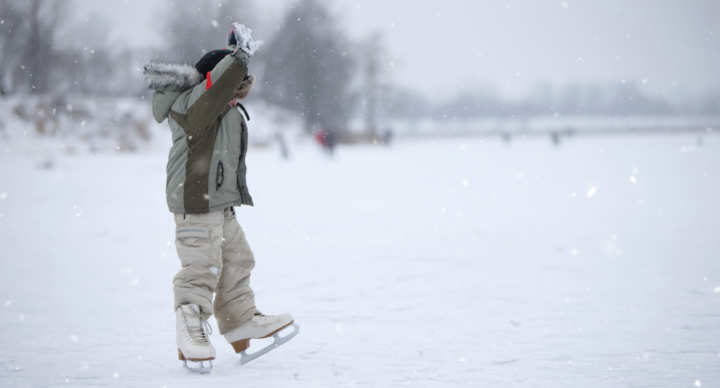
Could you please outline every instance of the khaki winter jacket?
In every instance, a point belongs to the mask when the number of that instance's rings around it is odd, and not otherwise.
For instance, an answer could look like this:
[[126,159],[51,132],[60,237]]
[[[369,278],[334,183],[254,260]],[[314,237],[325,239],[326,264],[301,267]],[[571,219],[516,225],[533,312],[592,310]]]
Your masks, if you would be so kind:
[[241,50],[236,50],[218,63],[206,79],[193,66],[169,64],[155,62],[145,66],[145,73],[153,91],[152,104],[153,115],[159,124],[167,118],[172,134],[173,145],[170,150],[167,168],[166,197],[169,210],[174,213],[205,213],[243,204],[252,206],[253,202],[247,188],[245,159],[248,145],[248,134],[245,119],[236,108],[228,106],[247,73],[248,58]]

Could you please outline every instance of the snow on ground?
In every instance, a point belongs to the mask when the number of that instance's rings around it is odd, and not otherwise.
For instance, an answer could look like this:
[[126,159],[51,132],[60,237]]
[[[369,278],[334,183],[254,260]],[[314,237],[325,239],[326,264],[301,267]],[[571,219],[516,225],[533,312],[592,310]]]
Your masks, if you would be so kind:
[[182,368],[176,356],[171,280],[179,266],[173,244],[174,224],[164,202],[165,153],[150,153],[60,157],[51,169],[38,169],[40,158],[12,150],[0,152],[0,386],[267,387],[290,386],[473,386],[672,387],[719,386],[720,374],[720,136],[708,134],[700,146],[697,135],[659,135],[573,138],[555,149],[547,138],[517,139],[507,145],[496,139],[405,140],[387,148],[362,146],[341,149],[332,161],[311,144],[293,147],[290,161],[283,161],[275,148],[253,149],[249,155],[249,185],[257,206],[240,208],[237,214],[258,259],[252,282],[260,309],[267,314],[292,312],[302,329],[298,338],[244,367],[216,330],[212,337],[219,354],[211,375],[196,375]]

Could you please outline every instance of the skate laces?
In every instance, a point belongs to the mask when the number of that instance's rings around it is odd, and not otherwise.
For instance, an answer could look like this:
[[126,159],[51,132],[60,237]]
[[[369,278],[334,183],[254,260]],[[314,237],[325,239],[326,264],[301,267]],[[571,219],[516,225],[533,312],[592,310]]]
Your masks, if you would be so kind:
[[[210,325],[207,321],[202,315],[195,313],[186,313],[183,311],[182,313],[187,333],[193,341],[200,345],[211,345],[207,336],[212,333],[212,329]],[[199,318],[200,324],[196,326],[189,326],[187,320],[187,316],[194,318]]]
[[260,321],[261,321],[272,318],[275,316],[270,316],[262,314],[257,314],[253,316],[253,320]]

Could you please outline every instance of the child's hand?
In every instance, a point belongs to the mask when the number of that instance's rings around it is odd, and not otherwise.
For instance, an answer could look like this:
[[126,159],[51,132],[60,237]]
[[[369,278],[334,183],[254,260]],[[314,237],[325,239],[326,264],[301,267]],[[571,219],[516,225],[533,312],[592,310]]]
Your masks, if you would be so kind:
[[233,31],[235,35],[236,39],[238,43],[238,48],[250,57],[251,57],[260,46],[263,45],[263,40],[253,41],[251,35],[252,30],[243,25],[239,23],[233,23]]

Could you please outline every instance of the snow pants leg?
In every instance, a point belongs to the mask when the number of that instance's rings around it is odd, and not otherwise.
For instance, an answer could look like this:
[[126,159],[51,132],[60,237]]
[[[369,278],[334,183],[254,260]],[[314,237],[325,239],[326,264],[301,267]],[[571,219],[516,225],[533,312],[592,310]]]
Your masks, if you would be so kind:
[[[228,332],[248,320],[259,311],[255,307],[254,294],[250,286],[250,274],[255,264],[253,254],[232,209],[201,214],[175,214],[176,230],[176,245],[182,268],[173,279],[173,287],[175,299],[175,309],[184,304],[198,304],[202,314],[207,320],[214,312],[221,334]],[[213,304],[213,293],[216,299]]]

